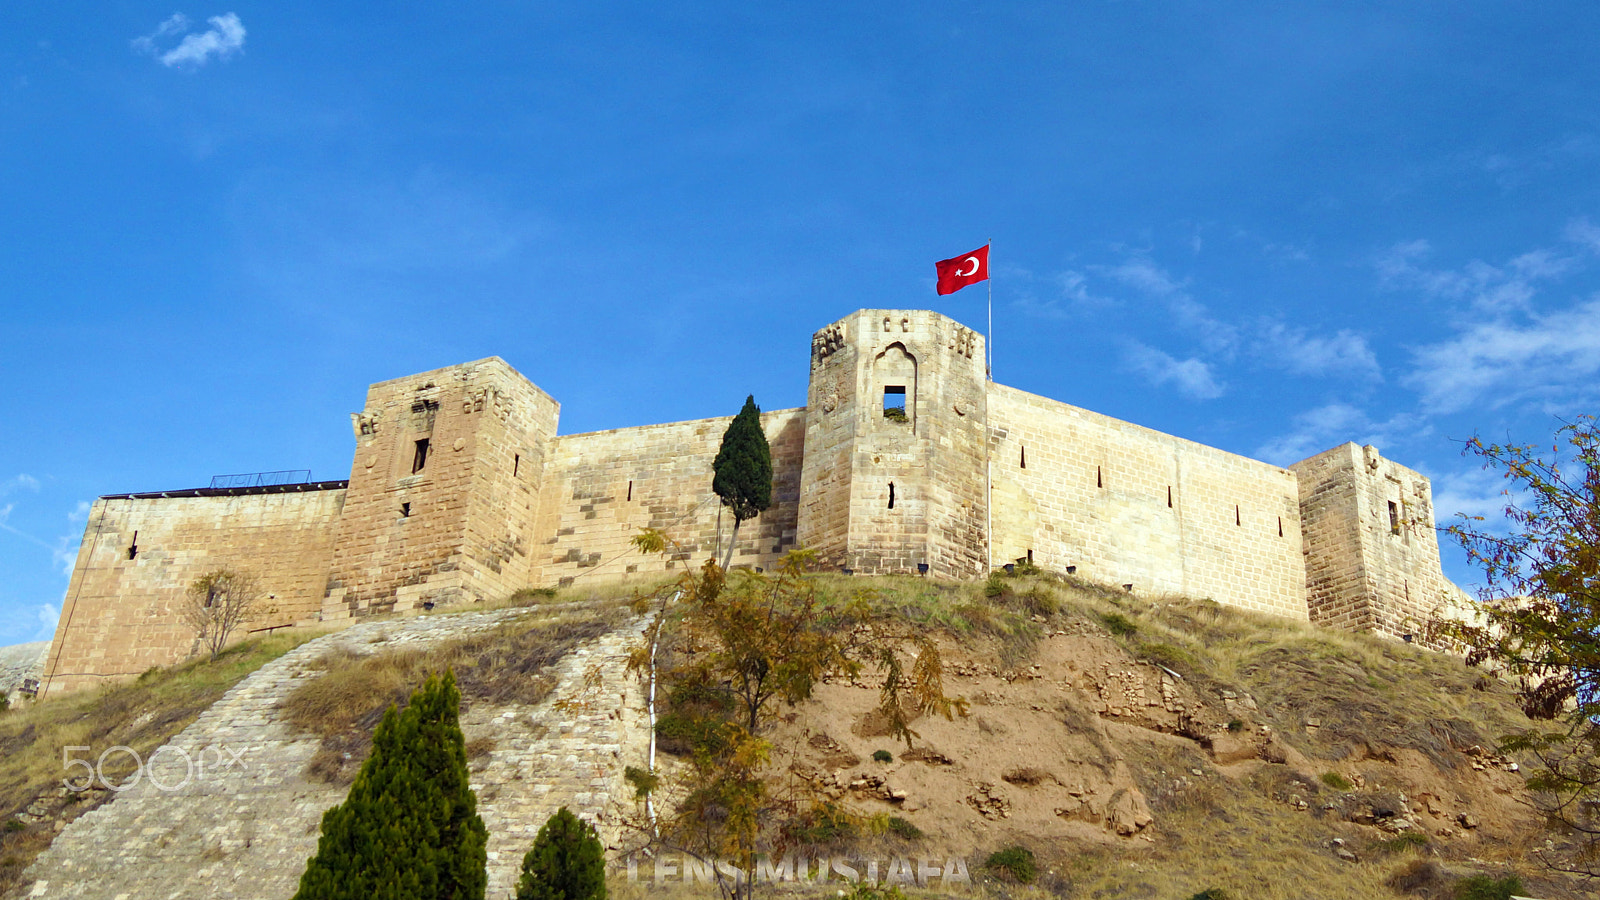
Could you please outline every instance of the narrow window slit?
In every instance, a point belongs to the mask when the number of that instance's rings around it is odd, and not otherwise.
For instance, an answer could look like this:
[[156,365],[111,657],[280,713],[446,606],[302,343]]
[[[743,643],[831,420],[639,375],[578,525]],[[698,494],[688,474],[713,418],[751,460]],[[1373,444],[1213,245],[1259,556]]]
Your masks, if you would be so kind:
[[1026,455],[1026,451],[1025,446],[1022,446],[1020,452],[1020,468],[1025,469],[1027,468]]
[[1103,488],[1103,476],[1101,467],[1097,466],[1096,471],[1096,476],[1097,488]]
[[1397,504],[1393,501],[1389,501],[1388,506],[1391,534],[1398,535],[1401,533],[1399,513]]
[[1171,486],[1167,486],[1167,505],[1168,509],[1173,507],[1173,499],[1172,490]]
[[520,454],[514,454],[513,477],[515,478],[518,476],[520,467]]
[[403,502],[401,505],[401,517],[409,517],[411,513],[411,503],[407,502]]
[[127,551],[127,560],[134,560],[138,553],[138,547],[137,543],[138,531],[135,531],[133,538]]
[[1242,525],[1242,521],[1241,516],[1240,509],[1237,504],[1235,508],[1236,518],[1236,526]]
[[411,470],[413,474],[420,472],[426,465],[430,441],[427,437],[415,441],[415,450],[412,468]]
[[632,498],[633,490],[633,482],[631,479],[628,483],[627,492],[627,500],[631,502]]
[[1283,524],[1281,516],[1278,519],[1278,535],[1280,538],[1284,536],[1283,528]]
[[895,505],[895,487],[892,481],[888,486],[889,489],[888,494],[888,508],[893,509]]

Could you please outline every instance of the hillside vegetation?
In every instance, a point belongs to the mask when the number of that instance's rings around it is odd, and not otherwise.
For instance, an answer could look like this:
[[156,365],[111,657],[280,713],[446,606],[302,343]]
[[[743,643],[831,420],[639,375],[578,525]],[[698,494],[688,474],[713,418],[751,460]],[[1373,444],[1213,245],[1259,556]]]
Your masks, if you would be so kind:
[[971,703],[968,716],[921,718],[910,749],[888,736],[873,672],[821,684],[809,700],[785,712],[770,733],[773,774],[806,801],[788,807],[794,821],[770,823],[776,843],[817,855],[967,857],[1026,851],[1038,862],[1037,880],[1024,887],[1001,866],[990,887],[1004,895],[1039,892],[1065,897],[1189,898],[1213,889],[1248,898],[1452,896],[1476,877],[1503,886],[1517,876],[1534,897],[1586,896],[1579,885],[1551,873],[1540,857],[1558,858],[1567,848],[1526,807],[1519,764],[1494,750],[1498,737],[1525,723],[1512,690],[1453,657],[1370,636],[1345,634],[1180,597],[1151,597],[1033,572],[973,586],[910,578],[818,578],[839,595],[866,590],[877,607],[938,634],[946,692]]
[[[229,689],[268,662],[324,632],[296,628],[240,642],[211,659],[199,659],[178,666],[150,670],[133,681],[96,690],[85,690],[43,702],[21,704],[0,714],[0,862],[0,896],[15,884],[28,864],[52,841],[57,827],[113,797],[109,786],[118,786],[135,771],[134,757],[126,752],[104,753],[114,747],[129,747],[143,760],[190,724]],[[74,774],[81,783],[82,770],[65,767],[64,747],[87,747],[70,755],[96,764],[105,781],[95,780],[85,791],[67,791],[62,780]]]
[[[944,690],[969,702],[967,716],[918,718],[910,750],[875,716],[880,702],[876,672],[824,680],[810,700],[784,710],[772,732],[772,773],[816,801],[799,821],[776,823],[792,847],[864,857],[966,855],[979,890],[996,897],[1135,898],[1341,898],[1449,897],[1469,879],[1521,878],[1524,894],[1544,898],[1585,897],[1583,887],[1550,874],[1540,856],[1560,857],[1564,839],[1546,832],[1526,805],[1518,763],[1495,752],[1496,738],[1524,723],[1511,689],[1454,658],[1390,641],[1230,610],[1204,600],[1143,595],[1031,572],[975,584],[920,579],[814,576],[824,590],[842,596],[864,591],[877,608],[935,636],[944,662]],[[55,824],[102,800],[110,791],[61,796],[62,746],[130,746],[146,757],[247,674],[312,635],[281,634],[228,649],[218,660],[151,672],[137,682],[0,713],[0,809],[9,821],[42,803],[54,811],[41,823],[7,827],[0,843],[0,893],[53,834]],[[402,649],[364,660],[329,657],[319,690],[297,697],[303,727],[322,734],[328,753],[322,777],[343,782],[365,751],[367,720],[427,670],[454,665],[472,697],[494,698],[508,691],[531,703],[550,688],[538,675],[555,658],[617,620],[610,597],[557,631],[502,630],[420,653]],[[600,597],[574,591],[518,598],[543,604]],[[625,900],[644,892],[617,879],[612,889]],[[840,884],[792,888],[832,897]],[[995,852],[1006,865],[981,866]]]

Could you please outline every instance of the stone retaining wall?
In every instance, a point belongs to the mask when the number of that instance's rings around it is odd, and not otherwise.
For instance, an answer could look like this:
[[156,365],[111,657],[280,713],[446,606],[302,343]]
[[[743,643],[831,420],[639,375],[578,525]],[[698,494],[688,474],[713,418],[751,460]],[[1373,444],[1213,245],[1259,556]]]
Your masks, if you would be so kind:
[[[31,897],[124,900],[132,898],[288,898],[294,893],[307,859],[315,853],[323,811],[342,800],[348,788],[308,779],[303,772],[320,741],[293,731],[280,719],[280,703],[307,679],[321,676],[314,663],[326,652],[339,647],[360,653],[460,637],[549,609],[533,608],[361,623],[302,645],[242,681],[155,755],[143,778],[109,803],[71,822],[29,870]],[[471,783],[489,833],[489,898],[505,898],[512,894],[522,858],[545,819],[562,805],[599,826],[604,840],[613,845],[622,835],[618,799],[627,796],[622,777],[624,765],[643,765],[649,730],[639,684],[624,674],[626,647],[640,635],[644,621],[638,618],[618,630],[579,646],[552,668],[558,687],[536,707],[475,704],[461,716],[466,739],[488,737],[495,749],[471,762]]]

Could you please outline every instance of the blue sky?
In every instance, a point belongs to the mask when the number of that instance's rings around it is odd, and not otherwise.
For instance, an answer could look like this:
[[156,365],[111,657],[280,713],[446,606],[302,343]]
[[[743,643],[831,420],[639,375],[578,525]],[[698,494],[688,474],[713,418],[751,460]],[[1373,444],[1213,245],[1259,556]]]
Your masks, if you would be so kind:
[[[562,433],[734,413],[748,392],[767,410],[804,404],[810,333],[859,306],[934,308],[981,329],[983,289],[936,297],[932,262],[993,240],[996,380],[1280,465],[1351,439],[1432,476],[1440,512],[1493,510],[1500,483],[1459,452],[1471,434],[1545,441],[1561,417],[1595,411],[1600,394],[1600,76],[1595,51],[1600,11],[1593,3],[1138,3],[441,4],[52,2],[11,0],[0,8],[0,356],[8,392],[0,480],[0,645],[49,636],[90,500],[104,493],[204,486],[213,474],[304,468],[320,479],[346,478],[353,448],[349,422],[370,382],[498,354],[562,402]],[[1476,577],[1453,551],[1446,570],[1462,583]]]

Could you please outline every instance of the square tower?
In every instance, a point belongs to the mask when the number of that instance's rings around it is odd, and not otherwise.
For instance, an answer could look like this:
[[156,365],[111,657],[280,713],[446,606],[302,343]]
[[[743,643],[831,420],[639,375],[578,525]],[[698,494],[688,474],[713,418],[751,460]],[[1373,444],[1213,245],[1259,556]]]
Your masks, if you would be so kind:
[[859,310],[819,331],[813,336],[797,534],[798,543],[818,551],[822,562],[861,573],[911,573],[925,564],[931,574],[957,578],[979,577],[987,572],[985,462],[987,407],[983,336],[931,310]]
[[323,603],[323,617],[329,619],[395,610],[407,611],[503,596],[529,583],[541,484],[560,405],[497,356],[482,360],[371,385],[363,412],[351,415],[357,446]]
[[1392,637],[1421,635],[1425,624],[1440,611],[1454,606],[1463,593],[1442,574],[1429,479],[1382,456],[1376,447],[1345,443],[1290,466],[1298,478],[1306,569],[1307,599],[1311,622],[1352,631],[1372,631]]

